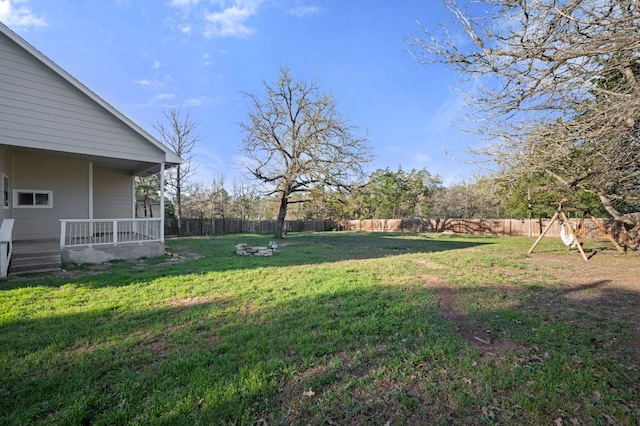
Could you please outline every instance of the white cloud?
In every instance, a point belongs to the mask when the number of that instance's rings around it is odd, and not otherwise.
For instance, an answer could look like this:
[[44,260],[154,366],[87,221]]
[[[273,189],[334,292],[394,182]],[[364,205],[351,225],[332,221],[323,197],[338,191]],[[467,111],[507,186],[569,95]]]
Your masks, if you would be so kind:
[[0,20],[8,26],[11,27],[34,28],[42,28],[48,25],[44,17],[37,16],[26,6],[20,6],[20,4],[26,3],[26,0],[0,0]]
[[320,13],[322,9],[318,6],[298,6],[293,8],[288,11],[289,14],[298,17],[302,17],[306,16],[313,15]]
[[[225,37],[246,38],[252,35],[255,31],[248,23],[251,18],[257,14],[262,4],[275,2],[275,0],[211,0],[207,1],[197,0],[170,0],[166,3],[178,10],[174,18],[179,23],[173,27],[185,35],[190,35],[195,32],[200,32],[205,38]],[[288,13],[297,16],[303,16],[320,12],[320,8],[312,6],[304,7],[293,7]]]
[[152,82],[148,80],[143,79],[141,80],[135,80],[135,83],[141,86],[148,86],[153,84]]
[[[174,18],[177,23],[173,27],[178,31],[186,35],[199,32],[207,38],[224,37],[246,38],[252,35],[256,30],[249,25],[250,19],[257,14],[261,6],[266,3],[273,3],[275,0],[211,0],[207,1],[197,0],[170,0],[166,3],[178,10]],[[291,8],[287,13],[297,16],[303,16],[320,12],[321,8],[313,6]]]
[[153,97],[154,102],[155,101],[162,100],[171,99],[175,98],[175,94],[171,93],[161,93]]
[[219,12],[205,13],[205,19],[207,22],[207,27],[204,33],[205,37],[209,38],[214,37],[232,37],[245,38],[251,35],[255,31],[246,25],[247,20],[256,13],[259,2],[255,1],[240,5],[238,4],[228,7]]
[[199,2],[199,0],[170,0],[168,4],[171,6],[178,7],[188,7],[192,5],[197,5]]
[[[134,83],[138,84],[139,86],[146,87],[153,87],[157,89],[164,89],[167,85],[162,81],[155,79],[150,80],[144,78],[139,80],[134,80]],[[169,77],[165,77],[165,81],[169,79]]]
[[184,104],[186,106],[191,106],[193,107],[202,106],[204,102],[203,99],[197,98],[196,98],[185,99]]
[[216,104],[221,102],[221,99],[218,97],[212,97],[202,96],[197,98],[190,98],[183,101],[183,106],[188,107],[196,107],[206,105],[211,105]]
[[164,65],[159,61],[155,60],[157,61],[154,61],[152,66],[153,66],[154,69],[158,69]]

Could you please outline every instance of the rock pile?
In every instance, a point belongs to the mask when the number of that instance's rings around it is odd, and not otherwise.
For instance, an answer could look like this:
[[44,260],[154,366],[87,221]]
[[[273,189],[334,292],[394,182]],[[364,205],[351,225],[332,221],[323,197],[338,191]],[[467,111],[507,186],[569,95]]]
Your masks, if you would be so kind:
[[277,251],[277,245],[274,241],[270,241],[267,247],[258,246],[252,247],[249,246],[245,243],[241,243],[236,245],[236,254],[244,256],[272,256],[274,251]]

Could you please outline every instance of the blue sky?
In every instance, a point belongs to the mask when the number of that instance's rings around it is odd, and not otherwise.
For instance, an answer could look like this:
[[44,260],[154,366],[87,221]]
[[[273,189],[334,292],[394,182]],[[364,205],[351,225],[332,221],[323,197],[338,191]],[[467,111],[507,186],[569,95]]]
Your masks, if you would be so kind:
[[320,90],[331,94],[337,102],[338,110],[350,123],[368,134],[376,160],[367,166],[368,171],[383,168],[425,169],[442,177],[446,185],[468,181],[483,172],[476,166],[452,159],[444,153],[446,149],[459,159],[466,159],[465,148],[478,143],[473,137],[456,129],[453,124],[463,99],[455,89],[458,77],[441,68],[420,66],[407,52],[409,35],[421,32],[414,19],[432,26],[445,16],[441,0],[135,0],[0,0],[0,20],[104,99],[151,133],[157,135],[152,126],[163,119],[163,108],[178,107],[198,124],[200,139],[194,159],[199,165],[195,181],[205,184],[224,173],[227,182],[249,180],[236,165],[243,136],[238,124],[247,118],[250,104],[240,91],[263,95],[264,84],[277,81],[281,67],[289,67],[295,80],[316,80]]

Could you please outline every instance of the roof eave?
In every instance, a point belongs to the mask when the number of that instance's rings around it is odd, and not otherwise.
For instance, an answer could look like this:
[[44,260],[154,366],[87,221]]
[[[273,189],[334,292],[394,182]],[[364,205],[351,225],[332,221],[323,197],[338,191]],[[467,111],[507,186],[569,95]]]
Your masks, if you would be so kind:
[[166,161],[169,164],[181,164],[183,160],[170,149],[163,144],[145,130],[123,114],[78,80],[17,34],[0,21],[0,31],[26,51],[63,78],[115,117],[140,135],[149,142],[165,153]]

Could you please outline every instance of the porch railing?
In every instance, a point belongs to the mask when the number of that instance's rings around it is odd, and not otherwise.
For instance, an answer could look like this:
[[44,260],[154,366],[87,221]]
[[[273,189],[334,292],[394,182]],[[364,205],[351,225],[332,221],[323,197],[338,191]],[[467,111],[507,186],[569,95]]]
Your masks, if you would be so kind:
[[147,242],[162,241],[161,218],[137,218],[133,219],[61,219],[60,248],[76,246],[111,245],[115,246],[122,243],[140,243]]
[[14,223],[14,219],[4,219],[0,228],[0,277],[3,278],[7,277],[8,273],[9,266],[12,254],[12,248],[13,244],[12,237],[12,232]]

